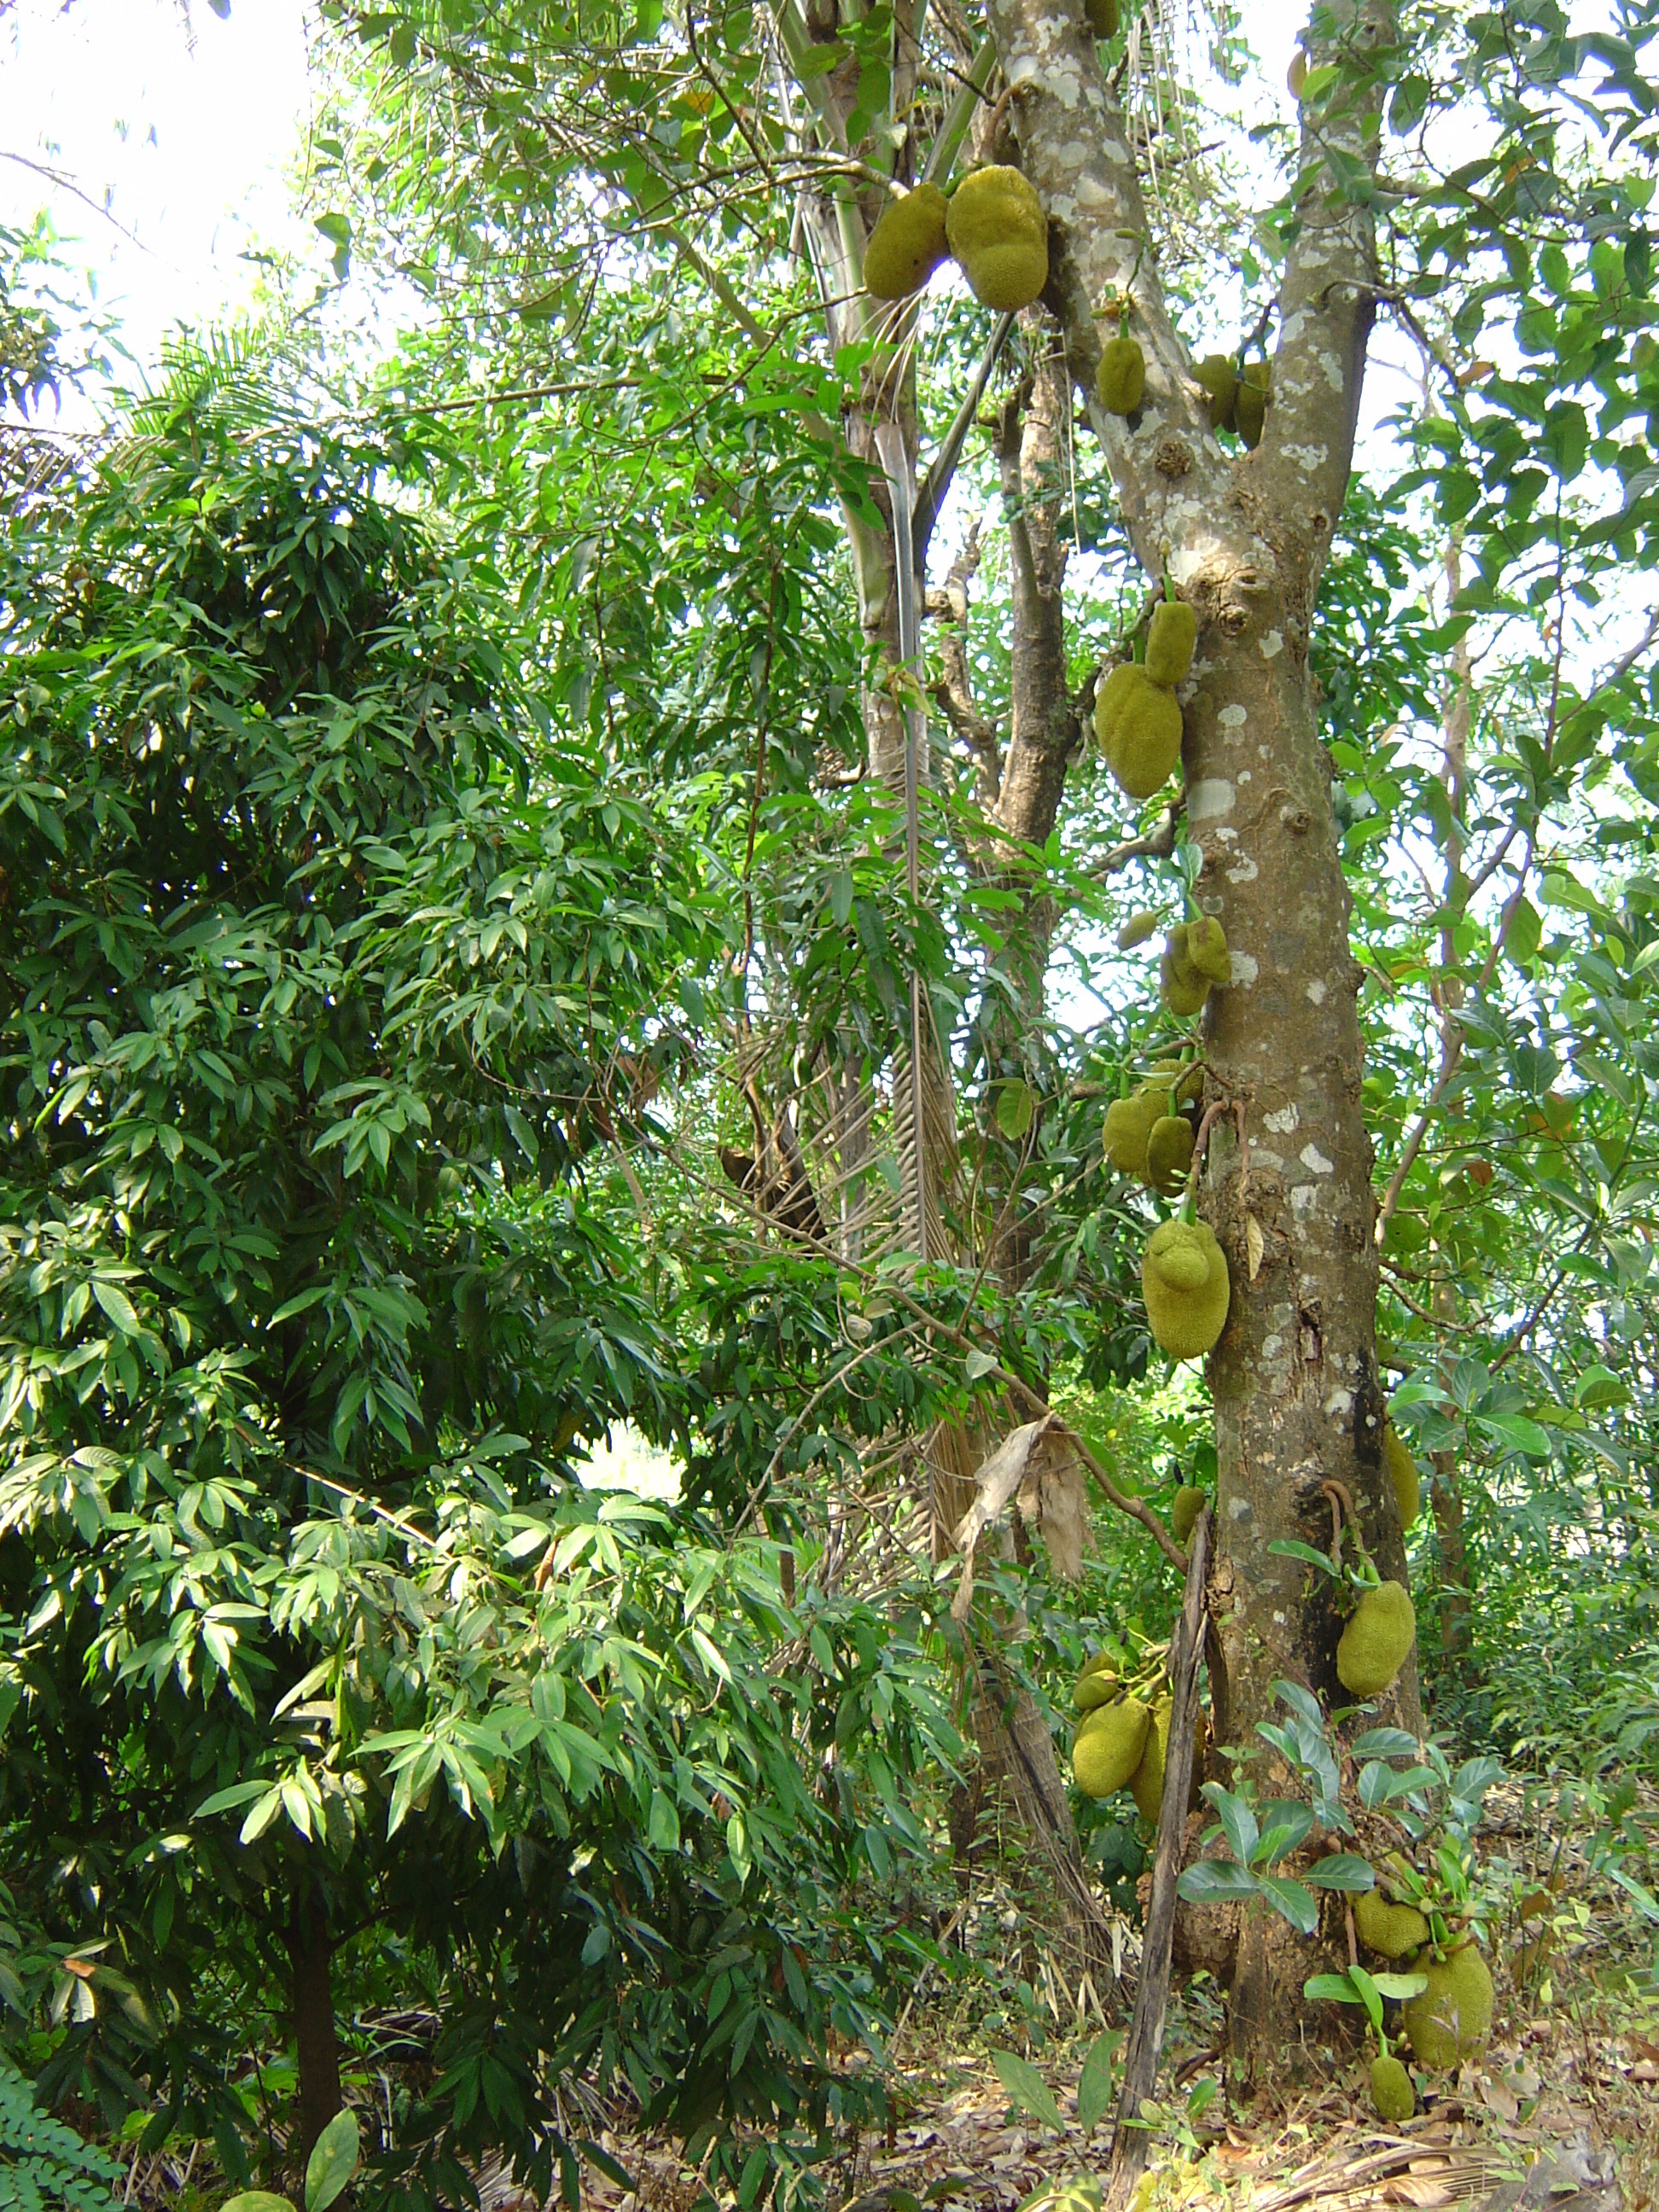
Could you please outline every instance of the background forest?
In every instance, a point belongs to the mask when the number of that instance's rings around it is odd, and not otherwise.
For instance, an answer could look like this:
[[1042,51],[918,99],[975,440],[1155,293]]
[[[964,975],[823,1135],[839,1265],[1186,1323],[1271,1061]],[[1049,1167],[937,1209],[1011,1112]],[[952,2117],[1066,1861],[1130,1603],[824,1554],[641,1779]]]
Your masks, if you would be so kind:
[[[977,2052],[1066,2176],[1115,2095],[1162,1798],[1161,1764],[1085,1791],[1071,1761],[1089,1661],[1155,1702],[1194,1544],[1210,1547],[1208,1676],[1175,1938],[1181,2051],[1149,2115],[1156,2185],[1231,2203],[1224,2155],[1316,2079],[1370,2114],[1366,2068],[1407,2053],[1406,2116],[1544,2112],[1565,2023],[1633,2206],[1659,2164],[1658,1585],[1659,1156],[1659,346],[1654,338],[1659,7],[1319,1],[1306,22],[1216,0],[604,6],[592,0],[318,0],[312,117],[292,187],[323,258],[270,257],[261,308],[133,361],[46,223],[0,231],[0,2204],[460,2205],[630,2190],[630,2142],[675,2142],[677,2207],[841,2203],[853,2146],[914,2107],[906,2051]],[[1013,172],[1037,195],[1036,283],[998,290],[961,229],[891,289],[877,225],[972,176]],[[1149,1237],[1213,1227],[1228,1317],[1183,1359],[1142,1291]],[[1410,1590],[1415,1655],[1352,1697],[1337,1632],[1378,1577]],[[1181,760],[1141,790],[1105,741],[1110,678],[1179,702]],[[1483,1959],[1497,2014],[1441,2051],[1408,2020],[1418,1968]],[[1190,608],[1198,654],[1158,681],[1159,615]],[[1182,1000],[1181,948],[1213,921],[1223,964]],[[1384,1884],[1420,1932],[1390,1951],[1365,1917]],[[1121,1138],[1149,1099],[1174,1166]]]

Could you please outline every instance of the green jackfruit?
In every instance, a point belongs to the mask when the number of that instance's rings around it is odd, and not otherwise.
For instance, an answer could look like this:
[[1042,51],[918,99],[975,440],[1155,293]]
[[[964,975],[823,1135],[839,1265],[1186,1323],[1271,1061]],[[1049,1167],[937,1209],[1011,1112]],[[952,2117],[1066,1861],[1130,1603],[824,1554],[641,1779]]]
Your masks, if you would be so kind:
[[1400,1960],[1427,1942],[1430,1931],[1426,1917],[1413,1905],[1389,1902],[1376,1890],[1358,1893],[1353,1899],[1354,1926],[1359,1941],[1377,1955],[1390,1960]]
[[1212,984],[1224,988],[1231,982],[1231,963],[1226,937],[1222,925],[1214,916],[1202,916],[1188,925],[1185,951],[1186,964]]
[[1166,1197],[1172,1194],[1184,1185],[1191,1163],[1194,1145],[1193,1126],[1182,1115],[1164,1115],[1153,1123],[1148,1135],[1146,1149],[1146,1180],[1152,1188]]
[[1224,355],[1213,354],[1205,356],[1194,371],[1194,379],[1205,392],[1209,404],[1209,417],[1212,429],[1233,428],[1237,382],[1232,359]]
[[1048,277],[1048,223],[1038,195],[1019,169],[992,164],[967,174],[950,200],[947,219],[947,242],[976,297],[985,305],[1007,313],[1029,306],[1041,295]]
[[1136,339],[1121,334],[1103,347],[1097,373],[1097,392],[1103,406],[1110,412],[1127,417],[1140,406],[1145,387],[1146,365],[1144,354]]
[[1246,363],[1235,399],[1234,424],[1246,448],[1253,450],[1259,443],[1265,423],[1265,412],[1271,396],[1271,367],[1265,360]]
[[[1139,1812],[1149,1824],[1156,1826],[1161,1809],[1167,1763],[1167,1747],[1172,1710],[1172,1697],[1166,1692],[1157,1699],[1141,1759],[1130,1784]],[[1188,1796],[1189,1808],[1200,1802],[1201,1772],[1207,1732],[1205,1717],[1201,1711],[1195,1717],[1194,1752]]]
[[1119,1684],[1116,1674],[1103,1655],[1097,1655],[1097,1660],[1090,1662],[1080,1674],[1073,1687],[1073,1698],[1075,1709],[1080,1713],[1089,1712],[1111,1702],[1118,1694]]
[[1430,1957],[1419,1958],[1415,1969],[1427,1976],[1427,1989],[1405,2002],[1401,2015],[1415,2055],[1423,2064],[1442,2073],[1452,2071],[1462,2060],[1478,2055],[1490,2038],[1493,2008],[1493,1988],[1490,1972],[1480,1950],[1471,1942],[1453,1952],[1444,1962]]
[[1384,1440],[1385,1467],[1395,1492],[1402,1530],[1410,1527],[1417,1519],[1420,1508],[1420,1479],[1418,1465],[1390,1422],[1385,1424]]
[[1188,956],[1188,925],[1182,922],[1166,934],[1164,951],[1160,960],[1160,989],[1165,1005],[1171,1012],[1184,1019],[1200,1012],[1211,988],[1209,980],[1197,970]]
[[1151,1722],[1151,1713],[1143,1700],[1127,1698],[1091,1713],[1077,1730],[1073,1747],[1073,1774],[1079,1786],[1095,1799],[1110,1796],[1129,1782],[1139,1765]]
[[1147,1146],[1151,1129],[1163,1111],[1158,1095],[1142,1091],[1109,1104],[1104,1120],[1103,1138],[1105,1158],[1120,1173],[1145,1180],[1147,1170]]
[[1085,15],[1092,34],[1097,41],[1111,39],[1116,34],[1119,26],[1119,0],[1085,0]]
[[1179,763],[1182,732],[1182,711],[1172,690],[1152,681],[1143,665],[1127,662],[1114,667],[1097,690],[1094,726],[1101,750],[1114,777],[1127,795],[1139,801],[1150,798],[1165,784]]
[[894,300],[910,295],[920,289],[950,253],[946,236],[947,203],[943,192],[933,183],[925,183],[888,205],[875,226],[866,250],[864,270],[866,290],[874,298]]
[[1224,1255],[1207,1224],[1171,1220],[1155,1230],[1146,1248],[1141,1271],[1143,1293],[1152,1334],[1162,1350],[1178,1359],[1206,1356],[1217,1342],[1225,1324],[1231,1297],[1230,1279]]
[[1146,940],[1158,928],[1159,917],[1154,910],[1141,910],[1132,916],[1118,933],[1116,942],[1119,951],[1127,951]]
[[1370,2071],[1370,2089],[1374,2107],[1380,2118],[1397,2124],[1413,2118],[1416,2105],[1415,2092],[1408,2071],[1399,2058],[1391,2055],[1381,2055],[1373,2061]]
[[1357,1697],[1366,1699],[1382,1693],[1395,1681],[1415,1640],[1415,1616],[1409,1594],[1400,1583],[1389,1581],[1366,1590],[1344,1630],[1337,1650],[1337,1672],[1342,1686]]
[[1185,602],[1164,600],[1154,609],[1149,629],[1145,668],[1152,681],[1172,687],[1184,681],[1190,669],[1197,633],[1196,611]]
[[1308,55],[1304,48],[1298,46],[1289,65],[1286,78],[1287,89],[1299,103],[1309,70]]
[[1186,1544],[1200,1511],[1207,1502],[1206,1493],[1202,1488],[1184,1484],[1177,1491],[1171,1510],[1171,1528],[1178,1543]]

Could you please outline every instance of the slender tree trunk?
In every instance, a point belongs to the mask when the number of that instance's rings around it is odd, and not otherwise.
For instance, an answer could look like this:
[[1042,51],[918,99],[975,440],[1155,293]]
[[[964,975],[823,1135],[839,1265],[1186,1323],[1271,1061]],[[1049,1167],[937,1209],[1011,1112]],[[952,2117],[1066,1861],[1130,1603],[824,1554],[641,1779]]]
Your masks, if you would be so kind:
[[342,2096],[331,1973],[332,1947],[325,1908],[314,1890],[302,1904],[296,1904],[287,1933],[292,1974],[292,2015],[297,2059],[299,2107],[296,2164],[301,2172],[319,2134],[342,2106]]
[[[1198,654],[1183,694],[1188,836],[1202,853],[1198,902],[1223,923],[1233,957],[1233,988],[1213,994],[1203,1024],[1210,1101],[1239,1119],[1214,1127],[1200,1202],[1229,1258],[1232,1306],[1210,1368],[1219,1468],[1211,1663],[1218,1741],[1250,1745],[1285,1677],[1344,1704],[1334,1663],[1340,1623],[1328,1583],[1273,1548],[1283,1540],[1329,1546],[1333,1481],[1349,1497],[1382,1573],[1404,1580],[1404,1545],[1381,1453],[1384,1407],[1374,1346],[1376,1264],[1371,1149],[1363,1121],[1358,968],[1347,947],[1349,904],[1306,659],[1314,597],[1346,491],[1376,283],[1373,221],[1360,196],[1335,191],[1324,158],[1375,170],[1376,113],[1328,107],[1302,149],[1309,175],[1282,277],[1272,402],[1259,449],[1233,459],[1220,447],[1162,295],[1122,118],[1081,19],[1036,0],[991,0],[990,18],[1024,168],[1051,216],[1050,302],[1061,317],[1073,374],[1085,392],[1139,558],[1199,613]],[[1232,1962],[1230,2039],[1235,2059],[1252,2073],[1291,2047],[1305,2010],[1300,1984],[1321,1951],[1251,1915],[1244,1915]],[[1092,393],[1102,339],[1097,308],[1127,286],[1148,370],[1143,404],[1130,419],[1106,414]],[[1415,1666],[1409,1662],[1380,1706],[1383,1720],[1419,1725]],[[1343,35],[1370,41],[1392,37],[1390,9],[1368,0]],[[1307,39],[1315,66],[1335,56],[1324,13]],[[1264,1794],[1291,1783],[1265,1759],[1251,1773]]]

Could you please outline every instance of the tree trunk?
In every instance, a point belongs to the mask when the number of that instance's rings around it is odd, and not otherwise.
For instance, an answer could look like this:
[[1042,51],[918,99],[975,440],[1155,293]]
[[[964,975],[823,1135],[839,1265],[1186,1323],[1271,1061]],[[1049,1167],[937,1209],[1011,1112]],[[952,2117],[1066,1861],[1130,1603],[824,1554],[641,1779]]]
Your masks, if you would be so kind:
[[292,1975],[292,2015],[296,2050],[299,2100],[299,2126],[295,2142],[296,2166],[301,2172],[319,2134],[342,2106],[342,2097],[331,1974],[332,1946],[324,1903],[313,1890],[302,1905],[297,1904],[287,1932]]
[[[1213,1130],[1201,1204],[1229,1258],[1232,1307],[1210,1366],[1219,1467],[1211,1674],[1218,1742],[1250,1745],[1284,1676],[1343,1703],[1334,1666],[1339,1621],[1328,1581],[1272,1549],[1281,1539],[1329,1546],[1331,1479],[1352,1499],[1367,1545],[1385,1577],[1405,1579],[1403,1540],[1381,1452],[1384,1407],[1374,1345],[1376,1263],[1371,1150],[1362,1118],[1358,970],[1346,944],[1349,905],[1306,660],[1313,599],[1346,490],[1376,282],[1372,219],[1364,204],[1333,191],[1324,152],[1374,172],[1376,114],[1327,111],[1302,148],[1310,176],[1282,279],[1272,401],[1258,450],[1234,458],[1222,450],[1161,295],[1121,118],[1082,20],[1033,0],[990,0],[992,25],[1025,169],[1051,216],[1049,301],[1061,316],[1073,375],[1085,391],[1139,558],[1199,613],[1198,654],[1182,696],[1188,838],[1201,848],[1199,904],[1222,921],[1233,957],[1233,988],[1212,994],[1203,1030],[1210,1102],[1237,1112],[1246,1133],[1241,1147],[1226,1122]],[[1291,2046],[1317,1950],[1247,1914],[1234,1957],[1230,2042],[1248,2070]],[[1127,420],[1102,410],[1092,390],[1102,342],[1097,307],[1127,286],[1147,367],[1143,405]],[[1419,1722],[1415,1668],[1409,1661],[1378,1716],[1416,1729]],[[1344,35],[1376,40],[1391,35],[1390,10],[1370,1]],[[1263,1760],[1251,1772],[1262,1794],[1287,1788],[1291,1778]],[[1329,37],[1309,33],[1312,65],[1336,58]],[[1263,1238],[1260,1267],[1250,1269],[1250,1220]]]

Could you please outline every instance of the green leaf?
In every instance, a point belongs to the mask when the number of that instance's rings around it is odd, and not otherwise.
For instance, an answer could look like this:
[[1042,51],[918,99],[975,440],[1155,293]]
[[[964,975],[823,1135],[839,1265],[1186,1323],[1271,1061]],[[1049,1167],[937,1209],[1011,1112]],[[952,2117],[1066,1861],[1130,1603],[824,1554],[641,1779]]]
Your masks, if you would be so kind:
[[256,2189],[240,2192],[224,2199],[219,2212],[295,2212],[295,2208],[286,2197],[264,2190]]
[[1254,1899],[1259,1893],[1259,1879],[1244,1867],[1229,1861],[1201,1860],[1184,1869],[1177,1880],[1177,1892],[1190,1902],[1203,1905]]
[[348,2185],[358,2166],[360,2141],[356,2113],[347,2106],[336,2113],[319,2135],[307,2161],[305,2181],[305,2212],[325,2212]]
[[1304,1984],[1304,1995],[1310,2002],[1332,2002],[1358,2004],[1363,2002],[1360,1993],[1347,1974],[1322,1973],[1308,1978]]
[[1085,2134],[1091,2132],[1109,2112],[1114,2100],[1114,2062],[1124,2039],[1122,2031],[1105,2031],[1096,2040],[1085,2061],[1077,2091],[1078,2121]]
[[1029,1085],[1019,1079],[1009,1079],[1000,1085],[996,1106],[997,1126],[1002,1135],[1011,1141],[1022,1141],[1032,1126],[1036,1108],[1036,1095]]
[[1060,2136],[1066,2132],[1066,2124],[1051,2094],[1038,2070],[1018,2054],[1004,2051],[993,2051],[992,2063],[1003,2087],[1013,2103]]
[[1318,1908],[1313,1895],[1300,1881],[1288,1877],[1264,1875],[1257,1877],[1260,1888],[1280,1913],[1301,1935],[1311,1935],[1318,1924]]
[[1348,1892],[1367,1892],[1375,1887],[1375,1873],[1368,1861],[1354,1853],[1339,1852],[1315,1861],[1303,1870],[1302,1880],[1316,1887]]
[[854,879],[849,870],[842,869],[833,872],[830,879],[830,896],[832,915],[836,926],[844,928],[851,918],[854,893]]

